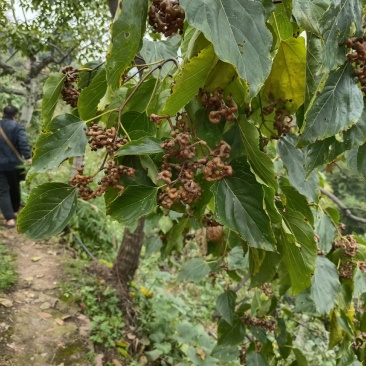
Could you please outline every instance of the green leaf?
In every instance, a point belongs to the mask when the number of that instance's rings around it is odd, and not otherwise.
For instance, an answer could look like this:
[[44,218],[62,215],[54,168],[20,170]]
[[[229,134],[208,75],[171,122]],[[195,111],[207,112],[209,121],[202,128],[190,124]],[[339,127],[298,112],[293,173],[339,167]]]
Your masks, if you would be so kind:
[[88,140],[85,134],[87,129],[85,123],[76,116],[69,114],[56,116],[48,125],[47,130],[40,135],[36,143],[33,158],[33,162],[29,173],[40,172],[55,169],[59,166],[59,164],[70,157],[81,156],[84,154],[86,145]]
[[359,120],[363,111],[364,106],[362,92],[358,87],[353,75],[353,71],[352,66],[347,63],[339,69],[331,74],[326,82],[323,90],[315,100],[306,114],[306,122],[298,143],[298,147],[303,147],[320,139],[321,140],[334,135],[348,128]]
[[272,44],[272,39],[271,34],[266,25],[265,10],[262,4],[256,1],[238,0],[181,0],[180,3],[185,10],[186,14],[186,19],[189,24],[203,32],[206,38],[213,43],[217,55],[222,61],[230,63],[234,65],[238,71],[239,76],[247,81],[250,87],[249,97],[251,98],[256,95],[267,78],[270,71],[271,63],[270,51]]
[[53,116],[57,103],[59,97],[66,77],[66,75],[62,73],[56,73],[49,76],[45,83],[43,87],[42,110],[42,115],[43,125],[46,129],[49,122],[50,122]]
[[334,307],[336,302],[336,298],[340,287],[340,284],[338,276],[338,272],[336,266],[325,257],[317,256],[317,262],[315,272],[313,277],[311,281],[311,297],[315,303],[316,307],[320,314],[329,314]]
[[102,68],[93,79],[90,85],[83,89],[79,96],[77,105],[80,118],[84,120],[88,120],[96,115],[98,105],[101,99],[105,94],[107,87],[106,72],[104,68]]
[[247,366],[268,366],[268,363],[260,353],[253,351],[251,352],[249,352],[246,358],[246,362]]
[[293,348],[293,351],[295,355],[297,363],[297,366],[308,366],[308,363],[306,358],[302,352],[297,348]]
[[354,281],[354,287],[353,298],[360,298],[362,294],[366,293],[366,274],[364,273],[357,267],[355,270],[353,281]]
[[222,317],[228,324],[232,325],[233,323],[235,312],[235,305],[237,296],[235,292],[228,290],[230,291],[226,291],[220,295],[218,297],[216,301],[216,307],[217,311],[221,314]]
[[293,35],[294,29],[286,10],[285,6],[282,2],[282,4],[276,4],[274,12],[271,12],[271,15],[268,20],[268,24],[270,25],[270,29],[274,37],[275,41],[273,44],[272,49],[278,49],[282,40],[290,39]]
[[[144,38],[142,48],[140,52],[141,55],[147,64],[153,63],[159,61],[178,57],[177,56],[177,51],[179,43],[175,42],[175,44],[171,39],[164,41],[151,41]],[[154,71],[154,76],[157,77],[164,78],[168,73],[172,74],[176,68],[174,62],[170,62],[165,64],[159,71]]]
[[[242,246],[235,246],[230,252],[228,256],[228,268],[230,271],[237,270],[245,270],[247,265],[247,261],[244,255],[244,252]],[[240,239],[237,235],[237,234],[230,231],[228,235],[231,235],[228,239],[232,236],[234,236],[234,240],[240,240]]]
[[308,174],[312,172],[316,167],[332,162],[337,156],[344,152],[345,148],[343,143],[340,142],[333,136],[320,141],[317,141],[307,146],[305,150],[305,168]]
[[116,152],[116,156],[136,155],[140,155],[155,154],[160,153],[164,151],[161,147],[161,141],[157,139],[150,137],[143,137],[139,139],[132,141],[124,145]]
[[316,215],[316,220],[314,232],[318,235],[319,239],[318,240],[318,245],[319,249],[323,251],[326,255],[332,248],[332,243],[333,243],[336,231],[335,225],[332,222],[328,215],[322,211],[319,210]]
[[179,240],[182,239],[182,235],[189,222],[189,218],[182,218],[178,223],[174,224],[168,234],[168,241],[167,246],[165,252],[169,255],[173,249],[175,249]]
[[148,3],[146,0],[122,0],[120,14],[116,17],[112,27],[112,37],[111,50],[107,57],[106,68],[108,84],[112,92],[115,91],[121,86],[121,76],[131,64],[142,45],[142,41],[141,41],[145,31]]
[[366,177],[366,143],[365,143],[357,149],[357,171],[364,176],[365,179]]
[[284,219],[288,227],[296,238],[296,243],[300,246],[301,256],[303,257],[304,263],[307,269],[307,272],[302,274],[304,276],[309,275],[309,280],[314,271],[316,262],[317,254],[317,246],[314,237],[314,232],[310,224],[300,212],[291,209],[287,207],[283,214]]
[[[362,25],[362,5],[360,1],[356,0],[340,0],[336,1],[331,1],[330,6],[324,15],[320,20],[320,26],[324,40],[325,47],[323,57],[323,65],[326,71],[330,71],[341,65],[345,62],[347,49],[344,45],[345,42],[351,35],[362,36],[363,32]],[[351,32],[355,29],[355,33]]]
[[299,193],[294,187],[290,185],[288,179],[282,176],[279,181],[281,190],[286,198],[286,202],[285,207],[289,208],[293,211],[301,213],[308,221],[313,227],[314,223],[314,216],[309,206],[305,196]]
[[183,67],[174,78],[174,83],[171,94],[167,100],[164,109],[158,114],[166,115],[164,114],[174,115],[183,107],[195,96],[196,96],[200,88],[204,86],[207,78],[211,70],[218,60],[214,52],[212,45],[210,45],[205,48],[196,56],[190,59]]
[[323,50],[324,46],[321,38],[311,33],[307,33],[307,45],[306,49],[307,53],[306,58],[306,78],[305,97],[305,101],[304,106],[306,111],[317,92],[322,82],[324,77],[328,77],[322,73],[318,66],[322,64]]
[[189,281],[198,282],[206,278],[206,277],[210,271],[210,268],[208,264],[201,258],[194,258],[184,265],[182,270],[178,275],[177,279],[179,280],[177,281]]
[[21,211],[17,219],[19,232],[23,233],[30,238],[36,240],[42,239],[57,234],[63,230],[75,212],[77,196],[75,188],[63,183],[45,183],[36,187],[32,190],[25,206]]
[[139,186],[128,186],[125,190],[122,195],[112,200],[111,199],[112,195],[106,195],[107,214],[118,221],[127,226],[131,226],[141,217],[153,211],[157,205],[157,191],[155,187]]
[[269,157],[263,152],[259,150],[259,133],[256,127],[248,121],[244,115],[241,115],[238,122],[240,130],[241,136],[245,149],[247,155],[251,166],[254,173],[259,177],[260,181],[264,183],[268,186],[276,190],[278,185],[275,175],[273,163]]
[[292,186],[293,186],[310,201],[318,202],[318,199],[316,190],[318,186],[318,177],[314,171],[308,178],[304,167],[304,153],[300,150],[296,148],[296,137],[289,133],[286,137],[281,137],[277,145],[278,153],[287,169],[289,180]]
[[222,346],[216,345],[212,351],[211,356],[221,361],[235,361],[239,356],[239,351],[238,347],[234,346]]
[[303,37],[299,37],[297,38],[291,38],[281,42],[273,63],[271,72],[265,84],[263,93],[269,100],[283,99],[292,100],[288,104],[290,109],[295,111],[303,104],[305,97],[305,84],[306,56],[305,41]]
[[242,342],[244,338],[245,332],[245,328],[241,319],[236,317],[231,325],[225,321],[226,320],[221,319],[218,324],[218,345],[225,346],[233,346],[238,344]]
[[[297,238],[285,230],[285,228],[281,228],[281,240],[280,251],[284,257],[284,261],[291,279],[292,293],[295,295],[307,289],[310,285],[311,281],[311,277],[314,272],[314,265],[316,254],[314,256],[312,247],[309,239],[306,234],[301,232],[302,228],[296,229],[296,234],[302,242],[297,244]],[[297,218],[287,223],[294,229],[298,219],[300,218]],[[290,213],[287,218],[289,220]]]
[[247,241],[250,246],[267,250],[273,251],[275,242],[272,231],[269,218],[263,208],[264,195],[260,184],[256,182],[254,175],[251,173],[248,165],[242,158],[232,162],[234,173],[232,177],[223,179],[215,183],[211,189],[215,197],[215,220],[226,226],[235,232],[239,233],[242,238]]
[[135,140],[145,136],[155,136],[157,129],[155,124],[149,120],[148,116],[144,113],[133,111],[129,111],[131,112],[123,113],[122,118],[122,123],[132,140]]
[[314,34],[321,35],[319,21],[325,13],[332,1],[326,0],[309,0],[305,1],[301,0],[293,0],[293,15],[296,19],[298,25],[302,27],[305,31],[310,32]]

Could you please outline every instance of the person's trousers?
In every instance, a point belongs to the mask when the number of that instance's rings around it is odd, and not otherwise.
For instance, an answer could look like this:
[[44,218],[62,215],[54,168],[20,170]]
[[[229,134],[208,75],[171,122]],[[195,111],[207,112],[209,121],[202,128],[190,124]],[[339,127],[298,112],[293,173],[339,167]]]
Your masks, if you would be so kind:
[[0,172],[0,209],[5,219],[8,220],[15,219],[15,215],[14,213],[19,211],[21,200],[20,182],[21,178],[20,171],[18,170],[14,170],[10,171]]

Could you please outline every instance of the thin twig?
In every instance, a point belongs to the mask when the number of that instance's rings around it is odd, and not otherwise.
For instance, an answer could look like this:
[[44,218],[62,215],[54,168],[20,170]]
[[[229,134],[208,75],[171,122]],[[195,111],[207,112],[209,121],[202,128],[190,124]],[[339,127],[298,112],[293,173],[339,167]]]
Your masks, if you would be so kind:
[[332,193],[320,187],[318,188],[321,193],[325,195],[330,199],[343,211],[344,215],[353,220],[359,222],[366,224],[366,219],[353,215],[349,208],[346,207],[343,202],[339,199]]

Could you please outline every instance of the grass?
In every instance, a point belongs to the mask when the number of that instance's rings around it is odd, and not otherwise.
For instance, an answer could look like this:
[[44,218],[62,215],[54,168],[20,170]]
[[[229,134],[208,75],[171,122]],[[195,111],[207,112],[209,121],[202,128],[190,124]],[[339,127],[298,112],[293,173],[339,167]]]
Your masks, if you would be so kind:
[[16,283],[17,279],[17,274],[15,268],[15,256],[4,244],[0,243],[0,290],[6,290]]

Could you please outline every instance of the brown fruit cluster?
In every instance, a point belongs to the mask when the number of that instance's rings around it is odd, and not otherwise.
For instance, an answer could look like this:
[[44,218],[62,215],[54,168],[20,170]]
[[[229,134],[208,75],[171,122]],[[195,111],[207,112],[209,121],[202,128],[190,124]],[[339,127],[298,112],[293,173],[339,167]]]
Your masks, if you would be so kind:
[[245,324],[249,326],[255,326],[263,328],[269,331],[275,331],[277,324],[277,322],[272,318],[260,318],[252,317],[248,314],[244,314],[243,318],[242,319],[244,323]]
[[[202,190],[200,184],[194,180],[198,174],[203,173],[204,177],[207,181],[215,181],[232,175],[232,167],[227,163],[230,153],[231,147],[224,141],[220,142],[215,150],[210,149],[205,141],[200,140],[191,135],[188,127],[186,114],[177,115],[175,127],[172,123],[169,116],[160,117],[156,115],[151,115],[150,120],[159,124],[162,119],[167,119],[170,125],[172,138],[164,141],[161,146],[166,152],[163,158],[163,164],[157,178],[167,184],[158,197],[160,204],[166,208],[170,208],[175,203],[190,204],[199,200],[201,196]],[[197,146],[201,147],[200,151],[205,151],[206,155],[202,157],[197,157]]]
[[100,126],[94,123],[86,133],[87,136],[91,137],[88,143],[89,143],[91,150],[94,151],[105,148],[107,152],[110,156],[113,156],[114,152],[127,143],[128,141],[127,137],[123,136],[124,137],[118,137],[118,132],[115,127],[107,128],[109,129],[104,129]]
[[361,85],[361,90],[366,96],[366,35],[362,37],[355,37],[347,39],[346,46],[352,50],[347,56],[349,62],[353,64],[355,74],[356,74]]
[[80,93],[80,89],[76,89],[73,84],[78,81],[78,70],[75,70],[70,64],[69,66],[62,67],[61,72],[66,75],[66,79],[65,79],[63,87],[61,91],[62,99],[68,104],[72,107],[75,108],[77,107],[78,98]]
[[204,216],[203,221],[203,222],[206,227],[206,236],[207,240],[215,243],[219,243],[222,242],[223,238],[223,226],[218,223],[218,222],[214,220],[210,214]]
[[341,278],[348,279],[352,279],[353,277],[353,271],[355,267],[355,263],[351,262],[346,262],[346,263],[341,265],[338,270],[340,279]]
[[203,106],[211,111],[209,114],[209,119],[211,123],[216,124],[226,120],[231,121],[238,119],[235,114],[238,110],[238,107],[232,97],[230,96],[227,97],[227,105],[223,98],[223,89],[217,88],[212,94],[204,90],[200,89],[199,93],[199,97],[201,101]]
[[357,242],[353,236],[352,235],[348,235],[346,236],[341,238],[341,240],[333,243],[333,248],[336,249],[343,249],[344,251],[344,255],[347,257],[354,257],[356,254],[358,246]]
[[278,136],[282,136],[285,135],[290,132],[290,131],[293,126],[292,127],[293,118],[289,112],[285,109],[281,108],[275,111],[274,127],[277,131],[278,132]]
[[172,36],[177,33],[183,34],[183,28],[184,24],[185,14],[184,10],[179,6],[179,0],[153,0],[149,10],[149,23],[153,28],[154,33],[162,33],[166,37]]
[[273,296],[273,293],[271,283],[267,283],[269,282],[265,283],[261,286],[261,290],[262,290],[264,294],[270,298],[274,297]]
[[78,188],[80,196],[84,199],[87,200],[102,196],[109,187],[119,190],[119,196],[123,193],[124,189],[125,188],[118,183],[122,175],[134,176],[135,170],[132,168],[121,165],[117,166],[115,161],[109,161],[104,171],[105,176],[101,178],[96,189],[93,190],[89,185],[93,182],[95,176],[84,176],[84,167],[78,168],[78,174],[71,178],[70,184]]
[[358,266],[360,270],[362,273],[366,273],[366,262],[358,262]]

